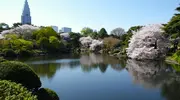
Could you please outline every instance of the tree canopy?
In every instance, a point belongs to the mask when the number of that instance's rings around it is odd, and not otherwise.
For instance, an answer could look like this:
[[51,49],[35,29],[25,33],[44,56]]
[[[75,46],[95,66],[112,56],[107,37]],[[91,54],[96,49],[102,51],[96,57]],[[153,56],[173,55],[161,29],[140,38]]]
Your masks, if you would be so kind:
[[90,36],[91,34],[92,32],[93,34],[93,29],[92,29],[88,27],[84,27],[81,31],[81,34],[85,36]]
[[172,38],[176,38],[180,36],[180,7],[177,7],[176,9],[178,12],[178,14],[175,14],[171,19],[165,26],[164,29],[166,34]]
[[100,38],[104,38],[108,36],[108,34],[105,28],[102,28],[98,33],[98,34]]

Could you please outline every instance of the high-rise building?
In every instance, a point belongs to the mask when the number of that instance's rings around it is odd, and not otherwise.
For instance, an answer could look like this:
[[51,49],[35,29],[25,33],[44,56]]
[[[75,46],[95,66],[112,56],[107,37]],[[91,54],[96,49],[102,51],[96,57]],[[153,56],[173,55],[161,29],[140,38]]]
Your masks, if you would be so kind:
[[67,27],[62,27],[61,32],[64,33],[68,33],[72,32],[72,29]]
[[51,26],[55,32],[56,31],[58,34],[58,26]]
[[22,15],[21,18],[21,23],[24,24],[31,24],[31,18],[29,5],[27,0],[25,0],[25,2]]

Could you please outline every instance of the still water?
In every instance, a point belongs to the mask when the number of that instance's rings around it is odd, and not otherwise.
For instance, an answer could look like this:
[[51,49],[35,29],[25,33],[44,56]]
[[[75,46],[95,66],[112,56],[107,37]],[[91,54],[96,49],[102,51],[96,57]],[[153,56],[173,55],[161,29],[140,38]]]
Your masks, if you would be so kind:
[[131,60],[120,60],[113,57],[103,55],[93,54],[88,55],[74,56],[48,57],[43,57],[35,58],[24,60],[24,62],[32,66],[32,67],[39,76],[41,80],[43,86],[51,89],[55,91],[59,96],[61,100],[180,100],[180,82],[178,72],[178,66],[171,66],[160,61],[145,61],[143,62]]

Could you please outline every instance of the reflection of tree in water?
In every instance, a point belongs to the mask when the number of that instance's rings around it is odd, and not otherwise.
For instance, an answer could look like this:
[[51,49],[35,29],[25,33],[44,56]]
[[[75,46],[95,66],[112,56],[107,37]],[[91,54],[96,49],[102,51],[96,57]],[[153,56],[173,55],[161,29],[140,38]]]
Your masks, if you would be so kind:
[[114,57],[106,56],[108,55],[95,54],[91,53],[93,54],[86,55],[82,55],[80,59],[81,66],[83,71],[85,72],[89,72],[93,70],[94,69],[100,68],[98,69],[103,73],[105,73],[108,67],[108,65],[110,65],[112,69],[119,71],[120,71],[124,68],[125,64],[126,63],[122,63],[124,62]]
[[53,60],[49,61],[36,61],[34,64],[33,62],[29,65],[32,66],[33,69],[39,76],[44,77],[52,78],[56,73],[56,71],[62,68],[63,68],[67,67],[72,69],[78,67],[79,67],[80,63],[79,60],[69,60],[65,62],[61,61],[63,62],[54,61]]
[[55,63],[50,63],[46,64],[39,64],[31,65],[33,69],[39,76],[44,77],[52,78],[55,74],[57,70],[61,67],[61,64]]
[[166,98],[166,100],[180,100],[180,77],[178,73],[177,75],[177,69],[175,73],[174,67],[170,67],[170,66],[160,61],[142,61],[144,62],[132,60],[128,60],[127,62],[127,66],[126,67],[129,72],[132,76],[134,80],[134,82],[142,85],[146,87],[153,87],[160,88],[162,96]]
[[164,63],[160,61],[143,61],[127,60],[127,63],[126,68],[132,76],[134,80],[135,83],[141,84],[146,87],[160,87],[164,82],[168,81],[170,75],[173,70]]
[[107,68],[108,68],[108,65],[106,64],[99,64],[99,68],[102,73],[105,73]]
[[163,85],[161,89],[161,94],[165,97],[166,97],[167,100],[180,100],[180,80],[179,80],[173,79],[175,80],[169,80],[171,81],[164,84]]

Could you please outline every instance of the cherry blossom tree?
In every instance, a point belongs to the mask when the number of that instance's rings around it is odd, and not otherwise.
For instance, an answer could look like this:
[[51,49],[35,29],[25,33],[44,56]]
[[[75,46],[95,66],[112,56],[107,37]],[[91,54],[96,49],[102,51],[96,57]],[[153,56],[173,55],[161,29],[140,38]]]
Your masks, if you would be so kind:
[[82,48],[86,48],[87,50],[87,48],[91,50],[92,51],[98,51],[102,48],[103,44],[103,41],[93,39],[89,36],[87,37],[81,37],[79,40],[82,46]]
[[138,31],[137,32],[133,32],[133,35],[130,41],[129,45],[127,49],[127,55],[129,58],[141,60],[146,59],[155,59],[164,58],[166,54],[168,46],[168,41],[162,34],[164,31],[162,29],[163,26],[160,24],[155,24],[151,25],[148,25],[143,27]]

